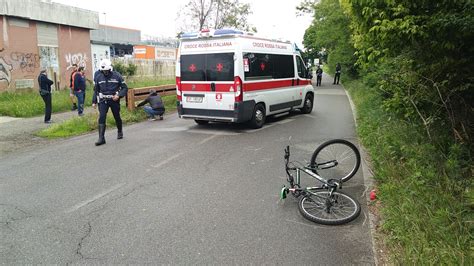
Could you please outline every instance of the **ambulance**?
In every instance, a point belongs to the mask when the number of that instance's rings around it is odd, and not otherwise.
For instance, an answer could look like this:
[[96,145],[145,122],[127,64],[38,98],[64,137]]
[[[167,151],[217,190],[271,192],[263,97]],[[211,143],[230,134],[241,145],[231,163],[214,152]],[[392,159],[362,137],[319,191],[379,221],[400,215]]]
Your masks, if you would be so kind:
[[212,30],[205,30],[195,33],[182,34],[177,55],[176,72],[177,103],[179,118],[194,119],[197,124],[203,125],[213,121],[240,123],[246,122],[253,128],[261,128],[264,124],[267,116],[275,115],[297,109],[306,114],[312,111],[314,99],[314,91],[311,81],[312,76],[306,67],[296,46],[288,42],[259,38],[241,31],[229,29]]

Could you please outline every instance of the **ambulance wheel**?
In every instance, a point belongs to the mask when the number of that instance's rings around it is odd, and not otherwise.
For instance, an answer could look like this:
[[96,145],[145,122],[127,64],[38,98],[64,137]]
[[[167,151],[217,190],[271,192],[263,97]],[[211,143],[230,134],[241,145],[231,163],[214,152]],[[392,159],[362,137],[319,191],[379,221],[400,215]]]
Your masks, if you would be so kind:
[[303,114],[307,114],[311,113],[311,112],[313,108],[313,95],[311,94],[307,94],[305,98],[303,108],[302,106],[301,111]]
[[206,125],[210,122],[206,120],[201,120],[195,119],[194,121],[199,125]]
[[251,120],[250,121],[250,125],[251,127],[256,129],[260,128],[264,125],[266,117],[266,115],[265,108],[263,104],[257,104],[254,109],[253,115]]

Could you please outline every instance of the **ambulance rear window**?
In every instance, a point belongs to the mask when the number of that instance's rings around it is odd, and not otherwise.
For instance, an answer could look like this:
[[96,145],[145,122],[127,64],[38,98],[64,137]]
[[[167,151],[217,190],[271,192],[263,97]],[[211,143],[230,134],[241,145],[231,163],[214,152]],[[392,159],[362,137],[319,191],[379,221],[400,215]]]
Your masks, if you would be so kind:
[[234,81],[234,53],[217,53],[215,54],[181,55],[180,61],[181,69],[180,69],[182,81]]

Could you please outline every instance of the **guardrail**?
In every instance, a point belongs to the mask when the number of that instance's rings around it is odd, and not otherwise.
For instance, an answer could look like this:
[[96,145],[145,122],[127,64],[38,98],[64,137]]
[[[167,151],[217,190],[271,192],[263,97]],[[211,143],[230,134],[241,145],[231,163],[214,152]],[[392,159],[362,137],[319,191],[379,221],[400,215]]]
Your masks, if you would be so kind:
[[136,107],[136,102],[145,100],[149,94],[150,90],[153,89],[161,96],[171,95],[175,95],[176,93],[176,85],[174,84],[170,84],[166,85],[156,86],[129,89],[127,93],[126,103],[127,107],[130,111],[133,111]]

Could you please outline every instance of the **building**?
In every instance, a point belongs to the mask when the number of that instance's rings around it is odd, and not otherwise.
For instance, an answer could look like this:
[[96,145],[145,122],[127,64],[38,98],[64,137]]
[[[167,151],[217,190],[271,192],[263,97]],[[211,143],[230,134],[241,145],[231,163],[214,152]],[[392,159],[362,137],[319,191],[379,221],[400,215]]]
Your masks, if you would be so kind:
[[53,88],[58,89],[68,87],[72,64],[85,67],[87,78],[92,80],[92,71],[86,71],[92,69],[90,35],[90,30],[98,28],[99,16],[97,12],[82,9],[51,2],[47,0],[0,0],[0,91],[12,91],[24,88],[38,88],[37,79],[41,69],[47,69],[48,75],[55,83]]
[[118,57],[132,57],[134,45],[141,43],[141,31],[139,30],[125,28],[106,25],[99,25],[99,29],[91,31],[91,38],[92,60],[93,68],[94,70],[98,69],[98,64],[103,58],[112,59]]
[[174,61],[176,60],[177,52],[177,48],[163,47],[154,46],[150,45],[134,45],[133,50],[134,58],[139,59],[151,59],[161,61]]

